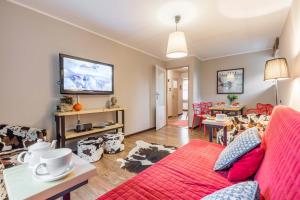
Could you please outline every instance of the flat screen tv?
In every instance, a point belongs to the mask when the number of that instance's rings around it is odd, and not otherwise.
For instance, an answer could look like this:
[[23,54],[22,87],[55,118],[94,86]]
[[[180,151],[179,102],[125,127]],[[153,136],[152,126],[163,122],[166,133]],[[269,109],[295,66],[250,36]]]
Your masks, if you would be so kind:
[[106,95],[113,94],[114,90],[114,67],[113,65],[87,59],[72,56],[63,54],[59,54],[60,68],[60,90],[61,94],[101,94]]

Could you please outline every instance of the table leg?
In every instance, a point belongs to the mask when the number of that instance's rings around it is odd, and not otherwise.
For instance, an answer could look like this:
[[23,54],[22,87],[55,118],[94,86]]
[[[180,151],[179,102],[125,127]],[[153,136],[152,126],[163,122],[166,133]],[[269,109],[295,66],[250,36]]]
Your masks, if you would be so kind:
[[70,192],[71,192],[88,183],[88,180],[86,180],[82,182],[64,191],[54,195],[54,196],[51,197],[46,200],[55,200],[61,197],[64,199],[62,200],[70,200],[71,198]]
[[125,112],[126,111],[122,110],[122,120],[123,128],[122,126],[122,131],[125,135]]
[[[117,109],[115,112],[115,123],[118,124],[119,124],[119,113]],[[119,131],[119,129],[118,129],[115,130],[117,134]]]
[[119,115],[118,111],[115,111],[115,122],[118,123],[119,123],[119,120],[118,113]]
[[62,116],[61,119],[61,146],[59,146],[64,148],[65,146],[65,116]]
[[68,194],[63,195],[63,200],[71,200],[71,197],[70,193],[66,193]]
[[213,136],[214,128],[213,127],[209,127],[209,142],[213,142]]
[[56,128],[56,134],[57,146],[56,144],[57,148],[60,148],[61,140],[61,133],[60,129],[61,131],[60,126],[61,126],[60,122],[60,118],[59,116],[55,116]]
[[223,142],[224,146],[227,146],[227,126],[225,126],[223,131],[223,135],[224,141]]

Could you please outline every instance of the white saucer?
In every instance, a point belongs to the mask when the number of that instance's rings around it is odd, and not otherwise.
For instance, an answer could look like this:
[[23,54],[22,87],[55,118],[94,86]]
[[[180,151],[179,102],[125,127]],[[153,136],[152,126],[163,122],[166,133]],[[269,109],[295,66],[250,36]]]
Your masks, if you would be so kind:
[[215,119],[216,122],[223,122],[227,121],[227,119]]
[[63,178],[70,174],[73,170],[74,169],[74,165],[72,162],[69,167],[68,167],[64,173],[56,176],[48,175],[41,175],[43,176],[34,175],[34,174],[32,175],[35,180],[41,182],[49,182],[58,180]]

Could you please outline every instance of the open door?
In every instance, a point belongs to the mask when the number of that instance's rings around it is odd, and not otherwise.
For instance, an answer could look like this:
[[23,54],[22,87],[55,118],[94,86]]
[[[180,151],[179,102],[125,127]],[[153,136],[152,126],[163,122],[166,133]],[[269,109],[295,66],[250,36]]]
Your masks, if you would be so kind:
[[166,124],[166,69],[163,68],[157,65],[155,67],[156,93],[156,130],[158,130],[165,126]]

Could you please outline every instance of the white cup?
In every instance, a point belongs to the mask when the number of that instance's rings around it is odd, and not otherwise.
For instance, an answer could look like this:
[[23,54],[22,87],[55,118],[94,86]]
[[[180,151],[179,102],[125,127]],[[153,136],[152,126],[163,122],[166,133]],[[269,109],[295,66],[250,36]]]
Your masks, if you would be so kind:
[[226,114],[216,114],[216,119],[215,117],[216,121],[225,121],[227,116]]
[[[72,150],[68,148],[63,148],[59,149],[51,150],[47,152],[40,157],[40,163],[34,166],[33,170],[33,174],[36,176],[42,176],[46,175],[57,176],[62,174],[67,171],[67,170],[70,166],[72,158]],[[42,172],[40,172],[41,170],[39,169],[43,168]]]

